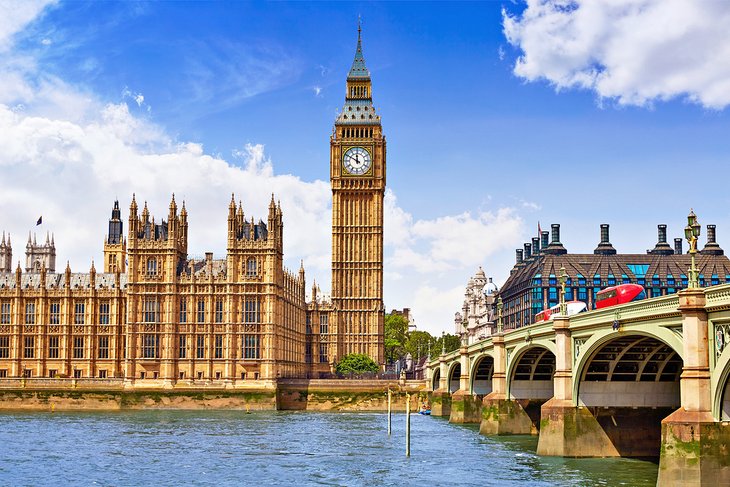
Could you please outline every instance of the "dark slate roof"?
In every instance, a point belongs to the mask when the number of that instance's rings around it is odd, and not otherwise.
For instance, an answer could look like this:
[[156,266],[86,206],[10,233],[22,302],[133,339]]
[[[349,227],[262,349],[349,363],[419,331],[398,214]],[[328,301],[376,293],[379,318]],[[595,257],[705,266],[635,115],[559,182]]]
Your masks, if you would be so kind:
[[338,125],[380,125],[381,122],[380,117],[376,112],[371,99],[353,99],[347,98],[342,111],[338,116],[335,123]]
[[[606,255],[584,254],[547,255],[541,254],[516,266],[500,290],[503,299],[509,299],[516,294],[530,287],[533,279],[539,274],[543,279],[552,275],[559,277],[561,265],[565,267],[566,274],[573,280],[571,286],[576,287],[579,275],[586,278],[586,287],[593,287],[593,277],[599,274],[602,280],[601,287],[606,287],[605,281],[611,273],[619,284],[625,274],[633,283],[639,278],[646,278],[646,287],[651,287],[651,280],[656,276],[664,282],[670,274],[678,283],[678,288],[683,275],[687,276],[691,257],[687,254],[660,255],[656,254],[626,254]],[[724,280],[730,275],[730,259],[723,255],[713,255],[697,253],[696,262],[700,274],[708,283],[713,274]],[[635,265],[647,266],[644,276],[637,276],[629,266]]]
[[367,69],[362,51],[360,29],[358,29],[358,38],[355,56],[353,62],[351,69],[348,74],[348,80],[363,79],[370,79],[370,74],[368,69]]
[[[112,290],[115,286],[115,273],[97,273],[95,279],[95,287],[97,290],[107,288]],[[83,289],[90,288],[90,273],[71,273],[70,286],[71,289]],[[65,288],[65,277],[64,273],[48,273],[46,277],[46,289],[61,289]],[[40,288],[40,273],[26,273],[21,274],[21,288],[25,289]],[[16,282],[15,272],[5,272],[0,274],[0,289],[11,288],[15,288]],[[127,273],[120,273],[120,286],[122,289],[126,288],[127,280]]]

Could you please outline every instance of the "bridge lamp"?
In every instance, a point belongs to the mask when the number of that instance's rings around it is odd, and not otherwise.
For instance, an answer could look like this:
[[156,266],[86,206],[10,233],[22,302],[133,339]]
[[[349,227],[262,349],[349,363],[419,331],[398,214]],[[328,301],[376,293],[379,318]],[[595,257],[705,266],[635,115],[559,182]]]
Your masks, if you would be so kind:
[[560,271],[559,277],[559,281],[561,286],[560,303],[560,312],[561,316],[566,317],[567,315],[567,306],[565,301],[566,289],[566,285],[568,276],[566,270],[564,266],[561,266]]
[[691,257],[691,266],[689,270],[689,275],[688,288],[695,288],[699,287],[698,276],[698,269],[696,268],[695,255],[697,252],[697,241],[700,234],[701,227],[697,220],[698,219],[691,208],[690,214],[688,216],[688,223],[685,229],[685,237],[689,244],[689,253]]

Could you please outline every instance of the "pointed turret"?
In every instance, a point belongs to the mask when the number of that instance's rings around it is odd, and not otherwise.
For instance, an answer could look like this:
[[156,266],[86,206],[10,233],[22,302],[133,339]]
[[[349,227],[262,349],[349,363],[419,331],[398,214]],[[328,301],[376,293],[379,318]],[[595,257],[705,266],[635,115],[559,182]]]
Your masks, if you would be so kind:
[[92,260],[89,275],[89,279],[91,290],[95,289],[96,285],[96,271],[93,259]]
[[130,206],[130,216],[138,214],[137,213],[138,207],[136,201],[136,196],[133,192],[133,197]]
[[8,234],[7,243],[4,231],[2,237],[2,241],[0,244],[0,272],[12,272],[12,248],[10,242],[10,234]]
[[118,200],[115,200],[114,204],[108,224],[107,244],[118,244],[122,242],[123,236],[123,225],[122,223]]
[[353,79],[370,79],[370,73],[366,66],[362,50],[361,32],[362,32],[360,23],[358,23],[358,37],[356,50],[352,66],[348,74],[348,80]]

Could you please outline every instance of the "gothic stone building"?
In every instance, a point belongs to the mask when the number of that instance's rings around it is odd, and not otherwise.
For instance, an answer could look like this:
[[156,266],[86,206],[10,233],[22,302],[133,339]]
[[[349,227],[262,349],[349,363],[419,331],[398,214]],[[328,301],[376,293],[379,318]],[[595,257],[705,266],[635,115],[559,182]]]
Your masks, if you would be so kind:
[[40,246],[28,240],[26,270],[12,269],[12,250],[9,237],[0,244],[0,377],[113,377],[150,384],[200,380],[241,381],[313,376],[331,372],[335,361],[350,353],[364,353],[383,365],[383,200],[385,188],[385,139],[372,100],[371,82],[358,34],[356,54],[347,79],[345,104],[330,138],[330,171],[333,196],[332,219],[332,297],[324,297],[314,285],[310,304],[305,303],[305,277],[303,266],[296,275],[284,269],[282,209],[271,199],[267,221],[246,218],[233,197],[229,205],[226,258],[189,259],[187,215],[184,202],[179,212],[173,195],[166,220],[155,221],[145,204],[140,214],[134,196],[131,203],[126,240],[118,202],[114,204],[104,247],[103,267],[99,273],[92,263],[89,273],[55,272],[55,248],[52,240]]
[[[283,268],[283,229],[281,208],[271,201],[267,222],[245,219],[242,207],[232,200],[229,206],[226,259],[214,259],[210,253],[201,261],[187,259],[188,230],[187,213],[184,204],[179,212],[173,196],[166,219],[156,223],[145,204],[140,216],[135,198],[131,204],[127,239],[123,239],[118,203],[114,207],[104,248],[104,272],[97,272],[93,264],[88,273],[72,273],[68,265],[64,273],[55,273],[42,262],[39,270],[0,273],[0,377],[83,377],[157,379],[168,382],[193,379],[246,380],[305,375],[305,312],[303,268],[296,276]],[[12,249],[6,245],[6,251],[12,259]]]
[[[618,254],[609,239],[609,225],[601,224],[601,240],[592,254],[570,254],[560,242],[560,225],[552,224],[552,237],[546,230],[516,251],[516,262],[499,293],[503,301],[503,316],[505,328],[513,328],[533,324],[536,313],[558,304],[560,289],[559,277],[561,267],[565,268],[567,276],[566,299],[584,301],[589,309],[593,309],[596,292],[606,287],[626,283],[636,283],[645,287],[648,297],[652,297],[675,293],[687,287],[690,256],[682,252],[682,238],[674,239],[674,249],[667,242],[666,225],[658,225],[658,243],[644,254]],[[730,282],[730,261],[716,242],[714,225],[707,225],[707,244],[696,256],[701,287]]]

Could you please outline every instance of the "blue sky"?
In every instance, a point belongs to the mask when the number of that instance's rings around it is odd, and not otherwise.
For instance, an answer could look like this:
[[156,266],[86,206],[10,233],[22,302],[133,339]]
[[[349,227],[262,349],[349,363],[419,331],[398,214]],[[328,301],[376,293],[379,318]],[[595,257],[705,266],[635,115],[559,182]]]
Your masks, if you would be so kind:
[[[620,252],[643,252],[655,244],[657,223],[669,224],[669,238],[679,236],[690,206],[704,223],[717,223],[720,245],[730,242],[726,181],[730,141],[728,134],[728,61],[712,56],[730,41],[724,27],[729,10],[719,1],[701,15],[687,16],[681,3],[648,1],[595,3],[559,10],[551,2],[421,3],[196,3],[64,2],[42,5],[0,3],[14,12],[8,26],[0,27],[0,55],[7,66],[0,96],[15,137],[1,140],[0,175],[17,182],[16,193],[0,200],[0,229],[25,234],[32,214],[46,212],[49,229],[58,235],[59,261],[71,260],[80,272],[92,257],[101,259],[101,237],[114,192],[126,209],[133,190],[150,201],[152,213],[163,215],[172,190],[189,200],[192,253],[223,252],[224,236],[205,215],[224,214],[232,190],[263,217],[264,193],[277,191],[284,207],[287,264],[296,268],[300,259],[325,290],[329,288],[328,140],[355,49],[358,15],[362,15],[364,55],[373,79],[374,104],[380,110],[388,143],[389,210],[387,217],[386,306],[414,308],[418,326],[435,332],[452,329],[451,317],[461,306],[462,289],[479,264],[500,283],[510,273],[515,249],[532,236],[537,224],[562,223],[562,241],[571,252],[591,252],[598,241],[600,223],[611,223],[611,239]],[[47,198],[47,192],[73,192],[77,185],[103,182],[93,207],[76,215],[79,198]],[[191,177],[213,164],[220,175]],[[675,29],[664,20],[692,18]],[[49,143],[37,134],[64,133]],[[23,248],[15,239],[16,259]]]

